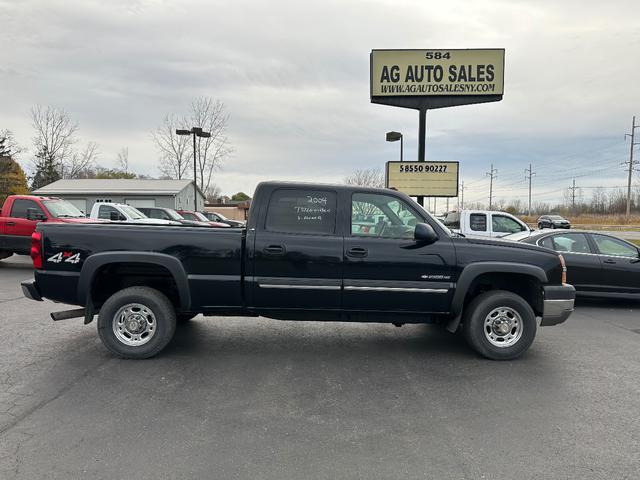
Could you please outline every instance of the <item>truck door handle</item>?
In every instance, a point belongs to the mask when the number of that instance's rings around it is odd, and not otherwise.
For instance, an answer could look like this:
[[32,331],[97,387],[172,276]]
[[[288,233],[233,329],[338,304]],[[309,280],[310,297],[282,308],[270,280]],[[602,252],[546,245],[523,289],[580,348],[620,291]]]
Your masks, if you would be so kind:
[[610,264],[614,264],[618,263],[614,260],[610,259],[607,259],[603,260],[603,263]]
[[6,222],[6,225],[9,226],[15,226],[15,222],[9,221],[11,222]]
[[349,249],[348,249],[346,254],[351,257],[362,258],[367,256],[368,252],[366,248],[360,247],[353,247]]
[[280,245],[269,245],[263,249],[263,251],[266,255],[279,256],[284,255],[286,251],[284,246]]

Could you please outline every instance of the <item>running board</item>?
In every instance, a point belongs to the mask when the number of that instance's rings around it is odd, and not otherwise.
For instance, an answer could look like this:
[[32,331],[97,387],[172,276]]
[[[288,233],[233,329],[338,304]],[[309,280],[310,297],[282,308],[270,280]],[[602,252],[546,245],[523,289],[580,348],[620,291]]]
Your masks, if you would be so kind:
[[79,309],[67,310],[68,311],[52,312],[50,314],[52,320],[57,321],[83,317],[85,316],[85,311],[84,307]]

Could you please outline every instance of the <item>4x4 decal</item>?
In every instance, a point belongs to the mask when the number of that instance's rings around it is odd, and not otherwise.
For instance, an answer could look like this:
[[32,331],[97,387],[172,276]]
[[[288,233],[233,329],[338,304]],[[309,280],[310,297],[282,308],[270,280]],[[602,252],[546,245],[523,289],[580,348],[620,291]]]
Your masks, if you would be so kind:
[[47,259],[47,262],[58,263],[64,262],[67,263],[76,264],[80,262],[80,253],[66,252],[60,252],[54,255]]

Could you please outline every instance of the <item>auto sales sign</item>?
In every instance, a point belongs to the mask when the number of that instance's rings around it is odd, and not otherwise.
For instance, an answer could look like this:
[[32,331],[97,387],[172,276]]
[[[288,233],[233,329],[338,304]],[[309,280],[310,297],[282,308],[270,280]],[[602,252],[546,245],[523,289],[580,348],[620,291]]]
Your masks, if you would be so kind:
[[371,50],[371,97],[412,96],[432,96],[503,95],[505,49],[439,49],[437,50]]

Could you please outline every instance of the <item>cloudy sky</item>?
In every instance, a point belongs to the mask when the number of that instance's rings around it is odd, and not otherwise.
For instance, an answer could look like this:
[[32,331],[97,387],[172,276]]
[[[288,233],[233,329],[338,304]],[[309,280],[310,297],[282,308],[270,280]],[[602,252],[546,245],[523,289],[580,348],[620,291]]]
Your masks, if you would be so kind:
[[[504,198],[526,198],[524,169],[531,162],[537,174],[533,187],[536,200],[558,200],[574,176],[588,198],[592,187],[626,185],[624,163],[630,150],[623,133],[630,131],[632,115],[640,113],[640,1],[569,0],[437,1],[426,0],[334,1],[147,1],[0,0],[0,129],[12,129],[20,143],[29,148],[32,135],[28,110],[37,103],[66,109],[80,125],[80,139],[100,144],[100,165],[113,167],[117,151],[128,146],[131,168],[136,172],[159,176],[157,154],[149,135],[166,113],[185,111],[194,96],[211,96],[224,102],[231,115],[229,134],[235,151],[214,179],[224,193],[251,192],[258,181],[268,179],[339,181],[355,169],[377,167],[398,157],[398,144],[384,142],[385,131],[398,130],[405,134],[405,159],[416,159],[418,112],[369,103],[369,52],[377,48],[506,48],[505,94],[502,102],[437,110],[428,113],[427,160],[460,160],[466,201],[486,201],[489,185],[484,175],[492,162],[497,169],[496,196]],[[33,151],[26,151],[20,160],[27,168]]]

